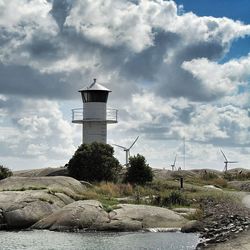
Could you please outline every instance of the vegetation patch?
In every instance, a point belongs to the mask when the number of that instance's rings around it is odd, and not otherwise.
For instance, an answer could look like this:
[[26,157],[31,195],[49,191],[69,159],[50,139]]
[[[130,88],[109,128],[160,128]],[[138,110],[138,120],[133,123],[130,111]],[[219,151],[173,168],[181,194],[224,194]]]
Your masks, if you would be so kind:
[[83,144],[78,148],[73,156],[67,165],[68,170],[70,176],[75,178],[79,180],[82,180],[90,182],[113,181],[117,181],[120,170],[121,172],[121,167],[118,160],[114,156],[114,148],[107,144],[94,142],[90,144]]
[[12,172],[9,168],[5,167],[2,165],[0,165],[0,180],[8,177],[12,176],[13,173]]
[[129,167],[127,168],[127,172],[125,176],[125,182],[133,184],[145,185],[147,182],[151,182],[153,179],[153,174],[152,170],[148,164],[147,165],[145,157],[139,154],[136,154],[138,155],[129,158]]
[[35,190],[43,190],[47,188],[45,187],[32,186],[28,186],[26,187],[15,188],[11,189],[12,188],[7,189],[3,189],[3,191],[20,191]]

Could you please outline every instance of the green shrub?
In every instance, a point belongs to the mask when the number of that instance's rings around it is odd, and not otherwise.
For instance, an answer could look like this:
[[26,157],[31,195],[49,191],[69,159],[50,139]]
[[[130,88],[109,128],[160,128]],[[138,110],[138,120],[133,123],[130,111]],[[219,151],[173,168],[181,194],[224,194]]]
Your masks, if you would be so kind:
[[143,185],[147,182],[151,182],[153,179],[153,174],[152,170],[148,164],[146,162],[145,157],[139,154],[136,154],[138,155],[129,158],[129,165],[125,178],[125,182],[130,182],[128,183]]
[[187,200],[184,196],[180,191],[172,191],[168,197],[163,198],[162,202],[162,206],[166,206],[181,205],[188,205],[188,201]]
[[1,165],[0,166],[0,180],[8,177],[12,176],[12,171],[8,169],[8,168]]
[[204,171],[201,175],[201,179],[204,180],[212,180],[218,178],[218,175],[216,173]]
[[243,171],[239,171],[235,173],[226,173],[224,174],[224,178],[228,180],[228,181],[239,180],[249,180],[250,178],[250,172],[246,172],[244,173]]
[[170,193],[166,194],[161,194],[155,197],[154,202],[153,200],[153,205],[159,206],[170,207],[178,205],[179,206],[186,206],[190,205],[190,204],[189,200],[185,197],[181,191],[171,191]]
[[225,177],[223,178],[229,181],[231,181],[235,178],[233,178],[233,174],[232,174],[225,172],[223,177]]
[[119,173],[121,169],[121,167],[118,160],[113,156],[114,152],[113,147],[107,144],[99,143],[95,142],[90,144],[83,144],[78,148],[73,156],[67,165],[68,167],[69,175],[77,179],[91,182],[95,181],[99,182],[104,181],[116,181]]

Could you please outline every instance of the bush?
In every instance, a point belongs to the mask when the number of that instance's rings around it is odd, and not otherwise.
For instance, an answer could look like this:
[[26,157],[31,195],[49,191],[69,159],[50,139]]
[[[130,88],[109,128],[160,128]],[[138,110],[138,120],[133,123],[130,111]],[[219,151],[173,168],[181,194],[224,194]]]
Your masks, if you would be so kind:
[[218,177],[218,175],[216,173],[212,172],[203,171],[205,172],[201,173],[201,179],[204,180],[211,180],[219,178]]
[[129,160],[129,165],[125,178],[125,182],[130,182],[128,183],[143,185],[147,182],[148,182],[152,181],[153,177],[153,173],[152,170],[148,164],[146,164],[146,162],[145,157],[139,154],[137,154],[137,156],[130,157]]
[[233,181],[234,179],[232,174],[225,172],[223,178],[224,176],[224,180],[225,179],[228,181]]
[[68,163],[68,167],[69,175],[79,180],[83,180],[91,182],[91,181],[95,181],[99,182],[104,181],[116,181],[119,173],[121,169],[121,167],[118,160],[113,156],[114,152],[113,147],[107,144],[99,143],[95,142],[90,144],[83,144],[78,148],[73,156]]
[[8,168],[1,165],[0,166],[0,180],[8,177],[12,176],[12,171],[8,169]]
[[167,194],[163,194],[156,196],[154,200],[153,199],[153,204],[159,206],[168,207],[177,206],[175,205],[182,206],[189,206],[190,204],[189,200],[179,191],[171,191],[171,192]]

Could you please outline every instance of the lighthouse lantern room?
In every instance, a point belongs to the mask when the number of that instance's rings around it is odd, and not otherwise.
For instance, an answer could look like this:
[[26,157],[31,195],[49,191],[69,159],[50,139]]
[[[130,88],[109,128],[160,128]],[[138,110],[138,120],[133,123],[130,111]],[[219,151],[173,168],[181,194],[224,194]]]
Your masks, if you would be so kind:
[[107,124],[112,123],[117,123],[117,115],[118,111],[115,109],[108,109],[107,104],[108,96],[111,91],[102,85],[97,83],[95,78],[93,82],[89,87],[78,90],[81,94],[83,103],[83,108],[72,109],[72,122],[75,123],[82,124],[82,143],[87,143],[98,142],[107,143]]

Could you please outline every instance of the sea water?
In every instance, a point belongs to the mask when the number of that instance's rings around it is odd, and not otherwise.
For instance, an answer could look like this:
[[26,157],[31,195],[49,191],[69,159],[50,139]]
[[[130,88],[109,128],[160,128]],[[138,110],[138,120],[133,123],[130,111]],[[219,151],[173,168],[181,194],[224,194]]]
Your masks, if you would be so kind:
[[70,233],[35,230],[36,231],[22,231],[12,232],[0,231],[0,250],[20,250],[24,249],[33,250],[57,250],[61,249],[70,250],[112,250],[146,250],[150,249],[154,250],[158,249],[181,250],[188,250],[195,249],[198,242],[198,235],[192,233],[186,234],[178,232],[172,233],[174,232],[154,233],[150,232],[134,233],[115,233],[93,232]]

